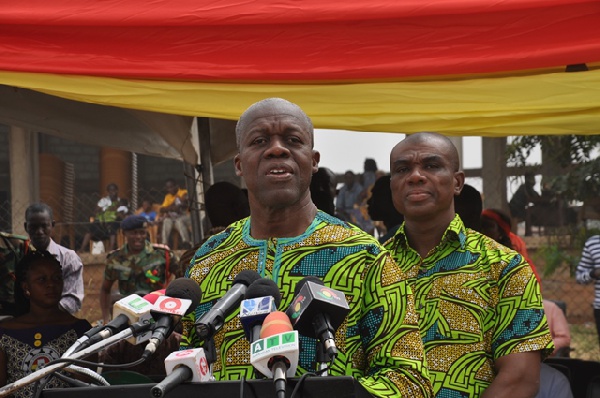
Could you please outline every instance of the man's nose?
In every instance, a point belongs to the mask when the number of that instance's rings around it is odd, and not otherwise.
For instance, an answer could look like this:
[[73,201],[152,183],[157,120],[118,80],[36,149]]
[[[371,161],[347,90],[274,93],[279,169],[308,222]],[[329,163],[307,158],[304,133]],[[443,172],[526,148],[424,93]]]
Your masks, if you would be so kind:
[[268,149],[265,154],[265,155],[269,157],[274,156],[274,157],[287,156],[289,155],[289,151],[285,144],[284,139],[280,137],[274,137],[270,140]]
[[423,182],[425,178],[420,167],[414,167],[410,172],[408,177],[408,181],[411,183],[418,183]]

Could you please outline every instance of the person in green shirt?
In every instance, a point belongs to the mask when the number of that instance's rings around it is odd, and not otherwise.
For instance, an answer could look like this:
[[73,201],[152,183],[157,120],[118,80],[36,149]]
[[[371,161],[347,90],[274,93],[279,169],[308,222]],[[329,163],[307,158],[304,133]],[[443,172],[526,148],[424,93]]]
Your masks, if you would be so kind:
[[488,397],[535,398],[540,382],[540,361],[552,352],[553,345],[543,308],[539,285],[530,267],[520,254],[465,226],[455,211],[454,200],[464,186],[465,175],[460,169],[458,152],[448,137],[433,133],[419,133],[408,136],[394,147],[390,156],[392,198],[396,208],[406,219],[395,235],[385,244],[402,270],[407,273],[414,295],[431,381],[437,397]]
[[[243,113],[236,127],[238,151],[234,163],[237,175],[243,177],[248,189],[250,216],[232,224],[224,231],[209,238],[192,259],[185,276],[198,282],[203,293],[199,307],[183,320],[182,349],[197,347],[202,343],[196,334],[194,322],[210,309],[231,287],[233,279],[243,270],[252,270],[276,283],[282,297],[278,310],[285,310],[291,304],[297,284],[306,276],[317,276],[325,285],[345,293],[350,311],[334,336],[339,353],[330,367],[329,374],[354,376],[370,394],[380,397],[430,397],[431,393],[411,290],[406,281],[406,276],[374,238],[358,228],[317,209],[311,198],[309,188],[312,175],[317,172],[320,155],[313,147],[314,141],[312,122],[298,106],[283,99],[271,98],[256,103]],[[245,339],[237,311],[226,317],[224,326],[213,336],[218,354],[212,370],[217,380],[235,380],[255,377],[250,361],[250,343]],[[301,335],[299,364],[296,376],[316,371],[316,340]]]

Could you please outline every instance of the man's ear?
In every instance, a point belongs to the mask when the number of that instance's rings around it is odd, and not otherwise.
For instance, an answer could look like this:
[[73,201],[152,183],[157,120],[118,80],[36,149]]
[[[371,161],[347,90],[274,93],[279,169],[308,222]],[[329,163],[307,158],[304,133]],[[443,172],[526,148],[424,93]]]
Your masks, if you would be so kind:
[[317,150],[313,150],[313,161],[312,174],[313,174],[317,173],[319,165],[320,159],[320,154]]
[[243,176],[243,172],[241,168],[240,154],[238,153],[234,158],[233,160],[234,164],[235,172],[237,176],[241,177]]
[[456,196],[460,195],[461,192],[464,186],[465,180],[465,175],[463,171],[459,171],[454,173],[455,185],[454,191],[454,195]]

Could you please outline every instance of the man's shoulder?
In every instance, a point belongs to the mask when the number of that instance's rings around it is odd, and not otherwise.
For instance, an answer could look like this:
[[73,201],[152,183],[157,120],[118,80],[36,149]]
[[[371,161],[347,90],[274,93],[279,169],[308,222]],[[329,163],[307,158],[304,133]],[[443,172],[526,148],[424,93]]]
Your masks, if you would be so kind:
[[151,243],[152,254],[156,256],[163,256],[163,257],[168,255],[170,256],[174,255],[174,251],[167,245],[158,243]]
[[336,217],[322,211],[319,211],[316,216],[318,223],[317,230],[327,228],[327,235],[331,240],[333,242],[337,241],[342,238],[351,237],[354,242],[359,245],[374,245],[380,248],[384,248],[374,236],[364,231],[357,226],[342,220]]
[[0,237],[7,241],[12,245],[16,247],[20,247],[25,245],[25,244],[29,239],[27,236],[23,235],[15,234],[11,233],[3,232],[0,231]]
[[590,246],[595,245],[593,246],[598,245],[600,246],[600,235],[591,235],[586,241],[586,245]]
[[126,247],[122,247],[111,251],[106,255],[106,259],[107,263],[111,261],[121,261],[131,256],[125,248]]
[[[51,240],[51,242],[48,249],[51,252],[56,250],[60,255],[64,257],[70,261],[73,261],[81,263],[81,259],[79,255],[75,251],[71,249],[61,245]],[[49,249],[53,246],[52,250]]]

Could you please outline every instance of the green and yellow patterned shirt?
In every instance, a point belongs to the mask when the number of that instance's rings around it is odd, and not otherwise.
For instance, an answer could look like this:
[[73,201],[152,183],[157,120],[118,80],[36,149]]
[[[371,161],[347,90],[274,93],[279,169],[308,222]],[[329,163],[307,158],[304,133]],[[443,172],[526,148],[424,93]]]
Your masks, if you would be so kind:
[[[253,270],[277,283],[282,295],[280,310],[285,310],[292,301],[296,284],[306,276],[315,276],[322,279],[325,285],[344,293],[351,311],[336,332],[335,338],[339,353],[330,371],[330,375],[349,375],[357,378],[370,393],[382,397],[416,397],[431,396],[431,387],[424,361],[423,346],[420,338],[412,294],[404,274],[375,239],[358,228],[320,211],[305,232],[298,237],[257,240],[250,237],[250,219],[246,218],[231,225],[223,232],[210,238],[198,251],[185,275],[198,282],[203,293],[200,305],[195,312],[184,318],[181,348],[199,347],[200,343],[195,333],[194,322],[211,308],[231,287],[234,277],[243,270]],[[226,318],[223,328],[214,336],[218,356],[212,370],[217,380],[236,380],[242,377],[253,378],[253,369],[250,363],[250,346],[244,335],[238,310]],[[301,349],[297,376],[316,369],[316,339],[300,336]]]
[[447,229],[440,243],[424,259],[408,245],[403,224],[394,237],[385,243],[398,264],[408,275],[415,299],[431,382],[437,397],[479,397],[494,379],[494,360],[507,354],[541,350],[544,356],[552,351],[553,345],[543,308],[539,285],[530,267],[520,254],[501,245],[486,236],[465,227],[457,214]]
[[[123,295],[147,293],[164,288],[166,281],[170,275],[177,274],[179,265],[177,258],[171,250],[168,250],[166,246],[160,245],[153,245],[147,240],[143,251],[137,254],[131,254],[128,250],[127,244],[107,255],[107,262],[104,274],[104,280],[118,281],[120,293]],[[169,268],[167,277],[165,274],[167,270],[167,263]]]

